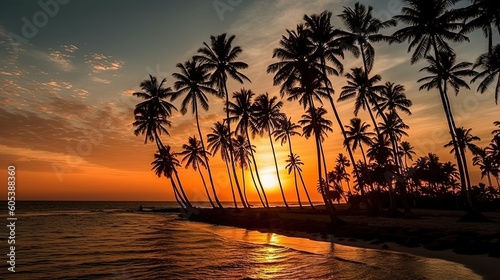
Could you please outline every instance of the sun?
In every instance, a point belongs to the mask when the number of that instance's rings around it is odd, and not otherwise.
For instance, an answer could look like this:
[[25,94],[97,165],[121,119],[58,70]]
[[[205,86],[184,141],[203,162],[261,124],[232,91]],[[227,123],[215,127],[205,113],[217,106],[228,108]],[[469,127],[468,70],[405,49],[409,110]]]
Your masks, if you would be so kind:
[[268,190],[272,190],[278,187],[278,183],[277,179],[276,174],[272,173],[265,173],[260,176],[263,187]]

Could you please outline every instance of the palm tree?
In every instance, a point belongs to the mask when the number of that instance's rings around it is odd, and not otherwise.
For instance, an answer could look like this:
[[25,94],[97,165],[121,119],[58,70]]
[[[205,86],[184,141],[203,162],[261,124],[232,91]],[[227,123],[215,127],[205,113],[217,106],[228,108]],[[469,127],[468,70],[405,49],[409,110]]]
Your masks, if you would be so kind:
[[298,174],[305,192],[310,205],[312,209],[315,209],[314,205],[313,205],[308,193],[302,174],[302,170],[300,166],[305,164],[300,160],[300,157],[296,154],[290,154],[289,156],[288,154],[288,159],[286,160],[287,164],[286,167],[289,175],[293,169],[294,174],[295,184],[296,189],[298,189],[296,175]]
[[495,95],[495,103],[498,104],[498,100],[500,93],[500,44],[494,47],[491,54],[485,53],[479,56],[475,63],[473,67],[481,69],[482,71],[478,73],[470,82],[474,82],[479,79],[483,79],[482,80],[478,87],[477,91],[484,93],[491,84],[496,78]]
[[[447,95],[448,87],[451,87],[457,95],[461,87],[464,87],[470,89],[467,83],[461,78],[474,75],[475,71],[468,69],[472,64],[465,62],[455,64],[456,55],[449,52],[439,51],[437,57],[427,56],[427,61],[429,62],[429,66],[422,68],[421,71],[428,71],[431,75],[420,79],[416,82],[424,82],[426,83],[420,86],[420,90],[424,89],[429,90],[436,87],[439,89],[441,99],[447,119],[453,146],[459,169],[463,194],[468,194],[468,190],[470,189],[470,182],[466,169],[465,151],[460,148],[458,142],[458,134]],[[470,199],[468,198],[468,203],[471,207]]]
[[[292,122],[291,118],[287,118],[284,116],[279,120],[279,124],[272,134],[274,135],[276,141],[281,141],[281,146],[288,142],[289,150],[290,154],[289,155],[289,159],[292,159],[294,154],[292,148],[291,137],[295,135],[301,135],[296,130],[300,128],[300,126]],[[302,209],[302,204],[300,198],[296,174],[296,169],[293,169],[294,173],[294,179],[297,197],[300,208]],[[291,170],[289,169],[289,175]]]
[[211,154],[214,155],[220,151],[221,157],[225,164],[228,175],[229,180],[233,199],[235,208],[238,208],[231,175],[229,166],[228,162],[230,159],[229,150],[230,134],[227,125],[220,122],[216,122],[212,128],[212,132],[207,135],[208,150],[209,149]]
[[416,155],[414,148],[409,142],[405,141],[404,141],[400,143],[399,152],[400,152],[400,156],[405,158],[404,159],[405,166],[406,172],[408,169],[408,163],[407,159],[413,160],[413,155]]
[[279,120],[284,117],[280,110],[283,105],[282,101],[277,101],[276,95],[270,98],[268,93],[262,95],[257,96],[254,103],[255,107],[253,118],[255,125],[259,130],[259,134],[263,135],[265,131],[268,135],[272,150],[276,171],[276,173],[283,200],[286,207],[289,208],[285,196],[279,173],[279,170],[277,161],[272,137],[272,133],[275,128],[279,126]]
[[[171,75],[178,80],[174,83],[174,87],[177,91],[172,95],[171,99],[174,100],[182,94],[186,94],[182,102],[181,113],[186,115],[190,102],[192,112],[195,116],[199,136],[202,150],[205,151],[205,147],[199,121],[199,116],[198,103],[206,112],[209,108],[208,99],[204,92],[216,95],[217,91],[211,87],[207,70],[198,62],[193,59],[184,63],[184,64],[179,63],[175,66],[180,69],[180,73],[174,73]],[[213,194],[218,207],[223,208],[218,198],[213,181],[210,165],[208,163],[208,157],[204,157],[205,165],[207,169]]]
[[169,133],[165,127],[167,126],[170,127],[172,123],[166,119],[162,116],[157,114],[151,114],[148,107],[144,107],[135,109],[135,121],[132,125],[137,128],[133,131],[136,136],[140,134],[145,136],[145,144],[149,141],[156,141],[157,146],[158,148],[162,147],[161,141],[159,137],[162,133],[169,135]]
[[[191,208],[192,206],[187,197],[185,193],[177,172],[176,167],[180,166],[179,162],[176,158],[177,154],[172,151],[170,145],[165,145],[154,155],[155,159],[152,163],[154,172],[160,177],[162,174],[166,177],[170,179],[173,187],[175,196],[178,196],[181,202],[186,206]],[[176,178],[176,181],[179,187],[180,193],[177,189],[175,181],[173,179],[172,174],[174,174]]]
[[[372,93],[381,91],[384,86],[376,85],[381,79],[381,75],[375,75],[367,80],[364,71],[360,68],[351,68],[352,73],[348,73],[345,75],[347,79],[347,85],[342,87],[342,91],[339,98],[339,101],[342,101],[350,99],[355,98],[354,113],[357,117],[360,109],[366,110],[369,114],[374,126],[378,129],[376,126],[376,121],[372,111],[372,105],[371,100],[369,96]],[[374,100],[378,100],[377,96]]]
[[[227,37],[226,33],[216,36],[211,36],[211,44],[204,43],[204,46],[198,50],[199,55],[194,58],[202,62],[203,66],[211,72],[210,75],[211,81],[214,83],[218,90],[218,95],[221,97],[225,97],[225,105],[226,117],[228,121],[227,125],[229,132],[231,132],[229,110],[229,95],[227,85],[228,75],[232,78],[241,83],[245,80],[249,81],[251,80],[238,70],[249,68],[247,64],[239,61],[235,61],[242,52],[242,49],[238,46],[232,46],[232,43],[235,37],[234,35]],[[233,150],[232,141],[229,141],[229,153],[233,175],[240,198],[244,208],[247,208],[237,177],[236,172],[233,155],[234,151]]]
[[[467,164],[465,157],[466,151],[469,150],[473,153],[478,151],[479,147],[472,142],[476,141],[480,141],[479,137],[475,136],[470,133],[472,129],[467,129],[460,127],[461,128],[456,128],[457,140],[460,151],[464,155],[463,164],[465,173],[469,188],[468,190],[470,191],[470,181],[468,169]],[[454,146],[452,140],[443,147],[452,147],[449,153],[457,154]]]
[[146,101],[141,102],[136,105],[136,110],[146,110],[152,114],[156,114],[164,118],[171,116],[172,110],[176,110],[175,106],[165,100],[172,97],[173,93],[170,87],[165,87],[163,86],[166,81],[165,77],[159,84],[156,77],[149,75],[150,80],[144,80],[140,85],[142,91],[138,92],[134,92],[132,95],[145,100]]
[[[422,0],[403,0],[404,6],[402,9],[402,14],[393,18],[408,25],[400,29],[392,35],[402,41],[406,40],[410,43],[408,52],[415,48],[411,58],[412,64],[423,58],[430,59],[429,52],[433,51],[434,63],[435,69],[441,72],[450,72],[441,64],[441,60],[449,59],[453,54],[452,48],[448,45],[447,41],[459,42],[468,41],[467,37],[457,32],[463,25],[461,21],[461,13],[449,9],[458,1],[456,0],[436,0],[432,1]],[[447,94],[443,87],[447,81],[438,76],[432,87],[438,88],[443,106],[447,119],[449,130],[456,152],[459,153],[455,130],[455,126]],[[459,169],[462,186],[462,190],[464,194],[468,193],[463,166],[464,157],[457,153],[456,158]],[[472,204],[467,194],[467,205],[472,210]]]
[[477,150],[476,149],[475,155],[473,159],[473,165],[478,165],[481,171],[481,178],[482,178],[487,175],[489,185],[491,188],[492,184],[491,175],[498,177],[499,171],[498,166],[495,162],[493,157],[488,151],[486,148],[481,148]]
[[[379,92],[379,105],[382,112],[386,110],[390,113],[396,113],[396,109],[397,110],[401,111],[411,116],[411,112],[408,108],[412,106],[412,101],[407,98],[405,92],[404,86],[400,84],[395,84],[390,82],[386,82]],[[376,113],[379,114],[379,112]]]
[[342,178],[346,181],[348,188],[349,194],[353,194],[352,193],[350,185],[350,179],[349,174],[346,170],[346,167],[350,167],[351,165],[350,161],[341,153],[339,153],[335,161],[340,168],[340,170],[342,173],[344,178]]
[[362,154],[365,165],[368,165],[363,147],[363,144],[370,146],[372,142],[370,137],[376,134],[375,133],[368,131],[370,125],[363,122],[358,118],[354,118],[350,120],[350,125],[345,125],[346,131],[348,138],[344,141],[344,145],[348,145],[352,147],[353,151],[355,151],[359,145]]
[[[334,30],[331,24],[331,19],[332,13],[328,11],[324,11],[320,15],[304,16],[308,30],[308,36],[315,48],[313,52],[313,57],[318,57],[320,61],[323,81],[326,91],[326,96],[330,103],[333,112],[345,141],[347,136],[342,122],[339,115],[332,96],[334,92],[330,81],[328,78],[328,74],[338,75],[343,72],[343,66],[337,57],[344,58],[344,51],[346,50],[352,52],[356,57],[359,56],[359,50],[354,46],[348,42],[339,39],[340,32],[338,30]],[[349,146],[346,146],[348,154],[352,162],[354,162],[354,156]],[[331,62],[335,68],[328,67],[326,61]],[[353,166],[354,172],[357,178],[358,172],[356,166]]]
[[465,13],[466,19],[470,20],[464,26],[461,32],[466,33],[473,31],[480,28],[488,40],[488,53],[491,54],[493,47],[493,28],[497,28],[498,32],[500,32],[500,6],[498,1],[492,0],[471,0],[472,4],[471,6],[465,8]]
[[[246,136],[249,146],[251,143],[249,133],[249,127],[254,134],[258,130],[252,120],[255,108],[252,103],[252,100],[255,94],[250,90],[242,89],[238,92],[233,92],[233,99],[235,99],[235,102],[230,102],[228,109],[234,120],[236,116],[239,120],[237,125],[235,131],[240,133]],[[256,176],[265,201],[265,207],[269,207],[269,205],[265,191],[262,184],[258,170],[257,163],[255,159],[254,153],[253,149],[250,149],[251,157],[252,158],[251,162],[253,163]]]
[[[239,165],[241,169],[241,172],[243,184],[243,190],[245,199],[248,205],[250,205],[247,196],[246,191],[245,168],[248,168],[250,164],[251,150],[255,150],[255,146],[251,146],[247,139],[242,135],[237,135],[235,139],[233,139],[234,144],[235,160]],[[263,206],[266,207],[261,197],[258,186],[255,185],[256,190],[260,200]]]
[[178,155],[183,155],[181,162],[186,162],[185,167],[186,168],[192,167],[195,171],[198,171],[200,176],[209,201],[212,207],[216,209],[216,207],[212,200],[210,195],[202,172],[200,166],[207,168],[207,153],[201,144],[201,141],[197,140],[195,136],[188,138],[188,144],[182,144],[183,151]]

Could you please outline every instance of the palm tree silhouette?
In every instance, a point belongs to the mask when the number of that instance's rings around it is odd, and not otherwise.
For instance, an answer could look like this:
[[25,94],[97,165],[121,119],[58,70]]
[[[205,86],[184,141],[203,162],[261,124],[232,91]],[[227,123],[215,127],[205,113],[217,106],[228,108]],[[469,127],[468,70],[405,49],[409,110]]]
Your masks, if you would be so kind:
[[456,56],[457,55],[443,51],[438,52],[437,59],[431,56],[427,56],[427,60],[430,65],[421,69],[421,71],[428,71],[431,75],[420,79],[416,82],[424,82],[426,83],[420,86],[420,90],[424,89],[429,90],[436,87],[439,89],[441,99],[447,119],[455,155],[459,169],[463,194],[467,195],[467,202],[470,207],[472,207],[468,193],[469,188],[470,190],[470,180],[468,176],[466,165],[465,152],[459,147],[458,140],[458,133],[455,124],[452,112],[447,95],[448,87],[451,87],[457,95],[461,86],[469,89],[468,84],[461,78],[464,77],[473,76],[475,72],[469,68],[472,64],[465,62],[455,64]]
[[188,138],[188,144],[182,144],[183,151],[178,155],[183,155],[181,162],[186,162],[185,168],[189,168],[190,165],[194,170],[198,172],[200,176],[209,201],[212,207],[216,209],[216,207],[212,200],[210,195],[202,172],[200,166],[207,168],[207,153],[201,145],[201,141],[197,140],[195,136]]
[[481,70],[471,81],[472,83],[482,78],[482,80],[478,87],[477,91],[484,93],[487,89],[494,81],[496,76],[495,97],[495,103],[498,104],[498,100],[500,93],[500,44],[494,47],[491,54],[485,53],[479,56],[475,63],[473,67],[481,69]]
[[156,143],[158,148],[162,147],[161,141],[159,137],[162,133],[169,135],[169,133],[165,127],[167,126],[169,127],[171,126],[171,122],[160,115],[156,114],[151,114],[148,107],[144,107],[140,108],[136,108],[134,117],[135,121],[132,125],[137,128],[133,131],[136,136],[140,134],[145,136],[145,144],[149,141],[153,142],[154,140]]
[[[249,127],[252,131],[254,135],[259,128],[256,128],[252,118],[255,108],[252,103],[253,96],[256,94],[250,90],[242,89],[238,92],[234,92],[233,95],[234,102],[229,103],[228,109],[233,118],[232,120],[237,117],[239,120],[235,131],[240,133],[246,136],[249,146],[251,143],[249,133]],[[266,194],[261,181],[257,165],[254,154],[254,150],[250,148],[251,158],[252,158],[251,162],[253,163],[256,176],[265,201],[265,207],[269,207],[269,205]]]
[[232,193],[233,200],[234,202],[235,208],[238,208],[231,175],[229,166],[228,162],[230,159],[230,154],[229,156],[230,151],[229,147],[230,139],[230,134],[227,125],[220,122],[216,122],[212,128],[212,132],[207,135],[208,150],[209,149],[211,154],[214,155],[218,152],[220,152],[222,160],[224,161],[228,175],[229,180]]
[[350,145],[354,152],[359,145],[365,165],[368,164],[365,153],[363,148],[363,144],[370,146],[372,142],[370,137],[376,134],[375,133],[368,131],[370,125],[363,122],[358,118],[354,118],[350,120],[350,124],[345,126],[346,130],[347,138],[344,142],[344,145]]
[[464,9],[465,14],[465,18],[471,21],[467,21],[460,33],[467,33],[475,30],[481,28],[488,41],[488,54],[491,54],[493,47],[493,28],[497,28],[500,33],[500,6],[498,1],[492,0],[471,0],[472,4]]
[[276,173],[283,200],[286,208],[289,208],[288,204],[286,200],[284,192],[279,173],[279,170],[277,161],[272,137],[272,133],[275,128],[279,126],[279,120],[284,117],[280,110],[283,105],[282,101],[277,101],[276,95],[270,98],[268,93],[265,94],[262,94],[256,97],[254,104],[255,108],[252,122],[253,121],[255,125],[259,130],[259,134],[263,135],[265,131],[268,135],[272,150],[275,165]]
[[[227,37],[226,33],[216,36],[211,36],[211,44],[204,43],[204,46],[198,50],[199,55],[194,58],[202,62],[203,66],[211,72],[210,77],[212,81],[218,89],[218,95],[221,97],[225,97],[225,105],[226,117],[228,121],[227,125],[229,132],[231,132],[229,110],[229,95],[227,85],[228,75],[232,78],[241,83],[242,83],[246,80],[250,82],[250,79],[238,70],[249,68],[247,64],[239,61],[235,61],[242,52],[242,49],[238,46],[232,46],[232,43],[235,37],[234,35]],[[234,151],[233,150],[232,141],[229,141],[229,156],[231,164],[233,176],[235,181],[238,192],[244,208],[248,207],[245,202],[236,173],[235,165],[233,155]]]
[[343,175],[343,180],[345,180],[347,184],[348,188],[349,194],[353,194],[352,193],[350,185],[350,180],[349,173],[347,173],[346,168],[351,166],[351,164],[348,158],[346,157],[341,153],[339,153],[335,161],[336,163],[339,167]]
[[[208,99],[204,92],[216,95],[217,91],[211,87],[209,79],[209,74],[205,68],[198,62],[193,59],[185,62],[184,64],[179,63],[175,66],[180,69],[180,73],[173,73],[172,76],[178,80],[174,83],[174,87],[177,91],[172,95],[171,99],[174,100],[182,94],[186,94],[182,102],[181,113],[186,114],[187,113],[189,104],[191,104],[191,110],[195,117],[202,150],[205,151],[205,147],[199,121],[199,113],[198,104],[206,111],[209,109]],[[210,166],[208,162],[208,157],[204,157],[205,165],[207,169],[213,194],[218,207],[223,208],[223,207],[218,198],[213,181],[213,178]]]
[[289,156],[288,154],[288,159],[286,160],[287,164],[286,167],[289,175],[293,170],[294,174],[295,184],[296,189],[298,189],[297,184],[297,180],[296,175],[298,174],[305,192],[309,203],[312,209],[315,209],[314,205],[313,205],[311,200],[305,183],[302,174],[302,170],[300,166],[305,164],[301,161],[301,160],[299,156],[296,154],[290,154]]
[[[175,196],[181,206],[181,208],[183,204],[188,207],[192,207],[190,202],[185,193],[177,172],[176,167],[180,166],[179,162],[176,158],[177,154],[171,151],[171,146],[167,145],[159,149],[160,150],[154,154],[155,160],[151,164],[153,165],[152,169],[159,177],[163,175],[171,180],[172,188],[173,186]],[[176,184],[172,176],[174,173],[176,180]],[[180,191],[177,189],[177,183],[179,187]]]
[[175,106],[165,100],[168,99],[173,95],[173,93],[170,87],[165,87],[163,86],[166,81],[165,77],[159,84],[156,77],[149,75],[150,80],[144,80],[140,85],[142,91],[138,92],[134,92],[132,95],[145,100],[146,101],[141,102],[136,105],[136,110],[146,110],[152,114],[156,114],[164,118],[171,116],[172,110],[176,110]]
[[413,160],[413,155],[416,155],[414,148],[409,142],[405,141],[404,141],[402,142],[401,142],[399,147],[400,157],[404,157],[405,168],[407,172],[408,170],[408,159]]
[[[412,101],[407,98],[405,92],[404,86],[400,84],[395,84],[390,82],[386,82],[379,92],[379,105],[382,112],[387,110],[388,113],[396,113],[397,110],[401,111],[411,116],[411,112],[408,108],[412,106]],[[376,113],[379,114],[379,112]]]
[[[245,199],[247,204],[250,205],[247,196],[246,191],[245,168],[248,168],[250,165],[251,150],[255,150],[255,146],[251,146],[247,139],[242,135],[237,135],[235,139],[233,139],[234,144],[235,160],[239,165],[241,169],[241,172],[243,184],[243,190]],[[264,207],[266,206],[263,201],[260,195],[259,189],[257,185],[255,185],[256,190],[258,195],[261,202]]]
[[[359,56],[359,50],[353,45],[348,42],[339,39],[340,32],[338,30],[334,30],[331,24],[331,19],[332,13],[328,11],[324,11],[320,15],[304,16],[308,30],[308,36],[315,48],[311,56],[319,58],[320,62],[323,81],[326,91],[326,96],[330,103],[333,112],[340,129],[345,140],[347,136],[344,127],[337,110],[333,98],[333,86],[328,78],[328,74],[338,75],[343,72],[343,66],[337,57],[344,58],[344,50],[352,52],[356,57]],[[345,146],[352,162],[356,161],[355,160],[350,146]],[[327,60],[332,63],[335,68],[328,67],[326,63]],[[358,171],[355,165],[353,167],[355,175],[358,176]]]
[[[289,150],[290,154],[289,155],[289,159],[293,159],[294,154],[292,148],[291,137],[295,135],[301,135],[296,130],[300,128],[300,126],[292,122],[290,118],[284,116],[279,120],[279,124],[273,132],[274,138],[275,136],[275,141],[281,141],[281,146],[288,142]],[[288,169],[290,175],[290,171],[293,169],[294,173],[294,179],[297,197],[300,208],[303,209],[302,204],[300,198],[298,186],[297,182],[296,171],[295,167]]]
[[481,179],[485,176],[487,176],[488,180],[489,186],[492,187],[492,183],[491,176],[492,175],[497,178],[499,174],[498,167],[499,166],[496,166],[492,153],[491,155],[486,148],[478,148],[480,149],[476,150],[475,155],[473,158],[473,165],[479,166],[479,167],[481,171]]
[[[408,52],[415,48],[411,58],[412,64],[423,58],[427,58],[431,65],[433,63],[430,59],[429,52],[433,51],[434,67],[437,72],[450,72],[444,70],[445,68],[440,61],[453,56],[453,50],[446,41],[450,40],[456,42],[468,41],[467,37],[457,32],[463,26],[460,13],[449,9],[455,2],[455,0],[438,0],[434,1],[416,0],[403,0],[404,5],[402,9],[402,14],[393,18],[408,25],[400,29],[392,35],[402,41],[408,41],[409,45]],[[456,152],[460,153],[456,137],[455,126],[447,94],[443,87],[446,82],[441,78],[442,74],[436,80],[432,86],[438,88],[448,124],[449,130]],[[463,166],[464,157],[457,153],[456,157],[459,170],[463,193],[467,195],[466,204],[472,210],[472,204],[467,192],[468,186],[465,177]]]

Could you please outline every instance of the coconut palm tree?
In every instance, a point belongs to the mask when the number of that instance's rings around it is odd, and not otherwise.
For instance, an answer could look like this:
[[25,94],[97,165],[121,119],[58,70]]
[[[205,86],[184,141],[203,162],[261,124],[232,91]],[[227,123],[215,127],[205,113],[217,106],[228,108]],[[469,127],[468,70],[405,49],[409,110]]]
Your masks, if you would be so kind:
[[[411,112],[408,108],[412,106],[412,101],[407,98],[405,92],[404,86],[400,84],[395,84],[391,82],[386,82],[379,92],[379,106],[382,111],[386,111],[389,113],[394,113],[398,110],[407,114],[411,116]],[[379,112],[376,113],[379,114]]]
[[268,134],[270,143],[272,150],[275,165],[276,173],[278,181],[282,196],[283,201],[286,207],[289,208],[288,204],[286,200],[284,192],[279,173],[278,165],[272,137],[273,130],[279,126],[279,122],[283,115],[280,110],[283,105],[282,101],[277,101],[276,95],[270,98],[268,93],[259,95],[255,99],[254,105],[255,107],[253,118],[254,125],[259,129],[258,133],[263,136],[264,132]]
[[[238,123],[235,130],[246,137],[249,145],[251,145],[249,129],[255,134],[258,130],[253,121],[252,117],[254,113],[255,107],[252,103],[252,100],[255,95],[251,90],[242,89],[238,92],[234,92],[233,95],[234,102],[230,101],[228,109],[232,118],[232,120],[236,120],[238,117]],[[251,157],[257,179],[264,198],[265,203],[265,207],[269,207],[267,196],[263,187],[254,154],[254,150],[250,148]]]
[[[241,169],[241,173],[243,185],[243,189],[245,200],[249,206],[248,198],[246,192],[245,169],[249,167],[251,159],[251,150],[255,150],[255,146],[251,146],[244,135],[237,135],[233,140],[234,144],[235,160]],[[263,206],[266,207],[262,199],[259,190],[259,186],[255,185],[256,190],[259,198]]]
[[[343,72],[343,66],[338,57],[344,59],[344,51],[348,51],[358,58],[359,52],[358,48],[348,42],[339,39],[340,32],[338,30],[334,30],[331,20],[332,13],[328,11],[324,11],[319,15],[315,14],[311,16],[305,15],[304,18],[308,32],[308,36],[315,48],[312,56],[320,60],[323,83],[326,91],[325,95],[329,101],[336,120],[345,140],[347,136],[342,122],[334,102],[333,95],[334,91],[327,74],[333,74],[337,76]],[[356,161],[349,145],[345,147],[352,162]],[[353,167],[355,175],[358,176],[358,171],[355,165]],[[327,67],[327,60],[333,65],[333,68]]]
[[[409,45],[408,52],[415,48],[411,58],[412,64],[423,58],[429,59],[432,52],[436,70],[446,69],[441,64],[441,60],[445,60],[449,56],[453,56],[453,50],[449,45],[447,41],[459,42],[468,41],[467,37],[457,31],[463,27],[463,23],[461,20],[462,14],[450,9],[458,0],[437,0],[433,1],[421,0],[403,0],[404,5],[401,11],[401,13],[393,18],[407,25],[396,32],[392,35],[402,41],[408,41]],[[441,78],[436,80],[433,86],[438,88],[448,124],[450,135],[455,147],[455,151],[459,153],[455,130],[456,126],[454,122],[447,94],[443,87],[446,82]],[[456,157],[459,168],[463,194],[467,193],[467,185],[464,172],[462,155],[457,154]],[[467,202],[468,207],[472,210],[472,203],[468,197]]]
[[341,171],[342,171],[342,174],[345,174],[343,179],[346,181],[348,187],[348,191],[351,196],[352,193],[350,185],[350,179],[349,174],[346,169],[346,167],[350,167],[352,165],[351,164],[347,157],[346,157],[341,153],[339,153],[335,161],[338,166],[339,166]]
[[[221,97],[225,97],[225,108],[227,121],[230,119],[229,110],[229,93],[227,87],[228,76],[241,83],[245,80],[250,82],[250,78],[238,71],[249,67],[245,62],[236,61],[237,57],[242,53],[241,47],[232,45],[235,36],[234,35],[227,37],[226,33],[216,36],[211,36],[211,41],[210,45],[204,42],[204,46],[198,50],[199,55],[195,56],[195,59],[199,60],[208,71],[210,71],[210,78],[218,90],[218,95]],[[234,151],[233,150],[232,141],[229,141],[229,154],[233,175],[240,198],[244,208],[247,208],[237,177],[233,155]],[[228,121],[227,125],[230,132],[231,132],[230,122]]]
[[370,125],[363,122],[358,118],[354,118],[350,120],[350,124],[345,126],[348,137],[344,142],[344,145],[350,145],[354,152],[359,145],[365,165],[368,164],[365,153],[363,148],[363,144],[370,146],[372,142],[370,137],[376,134],[375,133],[368,131]]
[[[182,115],[187,113],[189,104],[191,104],[191,111],[195,116],[201,147],[205,152],[205,147],[199,121],[199,106],[206,111],[209,109],[208,99],[205,93],[216,95],[217,91],[212,88],[209,78],[209,74],[206,69],[200,63],[193,59],[185,62],[184,64],[179,63],[175,66],[180,69],[180,73],[173,73],[172,76],[178,80],[173,84],[176,91],[171,97],[173,101],[181,95],[186,94],[182,102],[181,111]],[[204,158],[213,194],[218,207],[223,208],[218,198],[213,181],[213,178],[210,166],[208,163],[208,157]]]
[[[440,51],[437,57],[427,56],[428,65],[420,70],[428,72],[432,75],[420,79],[416,82],[426,82],[418,88],[421,90],[425,89],[430,90],[437,87],[439,89],[441,99],[447,119],[453,146],[459,169],[463,194],[467,194],[470,187],[470,182],[466,168],[465,151],[459,148],[457,131],[452,112],[447,96],[448,88],[452,88],[457,95],[461,87],[464,87],[470,89],[467,83],[461,78],[473,76],[475,72],[468,68],[472,65],[466,62],[456,63],[456,55],[448,52]],[[470,202],[468,206],[472,206]]]
[[160,115],[156,114],[151,114],[148,107],[143,107],[135,109],[135,121],[132,125],[137,128],[133,131],[136,136],[140,134],[145,136],[145,144],[149,141],[153,142],[154,141],[156,142],[158,149],[162,147],[161,140],[159,137],[162,133],[169,135],[169,133],[166,128],[166,126],[171,127],[171,122]]
[[491,188],[492,184],[491,175],[495,176],[493,177],[498,177],[499,171],[498,164],[496,164],[493,157],[488,151],[486,148],[478,148],[480,149],[476,150],[475,155],[473,159],[473,165],[479,166],[479,167],[481,171],[481,178],[482,178],[487,175],[489,185]]
[[[186,194],[185,193],[179,177],[176,168],[180,166],[179,162],[176,158],[177,154],[175,152],[171,151],[171,147],[169,145],[165,145],[154,155],[155,159],[152,163],[154,172],[160,177],[162,174],[171,180],[172,186],[174,190],[174,194],[179,197],[180,201],[186,206],[191,208],[192,206]],[[175,182],[171,174],[175,175],[176,180],[177,184]],[[177,190],[177,185],[181,191]]]
[[208,148],[211,154],[214,155],[220,151],[222,161],[224,161],[230,184],[233,199],[235,208],[238,208],[231,175],[229,164],[230,159],[229,150],[230,134],[227,125],[220,122],[216,122],[212,128],[212,132],[207,135]]
[[495,46],[491,52],[491,54],[485,53],[479,56],[475,63],[473,67],[481,70],[470,82],[474,82],[480,79],[482,79],[478,87],[477,91],[484,93],[487,89],[494,81],[496,78],[495,95],[495,103],[498,104],[498,99],[500,95],[500,44]]
[[402,142],[401,142],[399,147],[400,157],[404,157],[405,168],[407,172],[408,170],[408,159],[413,160],[413,155],[416,155],[414,148],[409,142],[405,141],[404,141]]
[[178,154],[184,156],[181,160],[182,163],[186,162],[185,164],[185,168],[189,168],[191,166],[194,170],[198,172],[202,180],[203,185],[207,195],[208,200],[213,208],[217,208],[213,202],[207,187],[205,179],[201,170],[200,166],[206,168],[207,168],[207,158],[208,160],[207,154],[208,154],[202,146],[201,141],[197,140],[195,136],[188,138],[188,144],[182,144],[183,151]]
[[[293,158],[294,152],[293,154],[292,146],[291,137],[295,135],[301,135],[296,130],[300,128],[300,126],[292,122],[291,119],[284,116],[279,120],[279,124],[276,128],[272,133],[275,138],[275,141],[281,141],[281,145],[288,143],[289,149],[290,155],[289,153],[289,158]],[[293,169],[294,173],[294,179],[297,197],[300,208],[302,209],[302,204],[300,198],[296,174],[296,169]],[[289,169],[289,175],[291,170]]]
[[288,154],[288,159],[286,160],[287,164],[286,167],[289,175],[293,169],[295,182],[296,189],[298,189],[296,175],[298,174],[305,192],[309,203],[312,209],[315,209],[314,205],[313,205],[311,200],[305,183],[302,174],[302,170],[300,166],[305,164],[301,161],[301,160],[299,156],[296,154],[290,154],[289,156]]
[[[348,73],[345,75],[347,79],[347,85],[342,87],[342,91],[339,97],[338,101],[343,101],[355,98],[354,113],[357,117],[360,109],[367,110],[375,127],[377,123],[374,116],[372,111],[372,107],[373,103],[371,103],[369,96],[372,93],[381,91],[384,87],[380,85],[376,85],[381,79],[381,75],[375,75],[367,80],[366,80],[364,72],[361,68],[352,68],[351,71],[353,73]],[[374,99],[378,101],[378,96]]]
[[140,85],[142,91],[138,92],[134,92],[132,95],[145,100],[136,105],[136,110],[141,110],[145,109],[152,114],[156,114],[164,118],[171,116],[173,110],[177,110],[174,105],[168,102],[167,99],[170,99],[173,93],[170,87],[164,87],[164,84],[166,81],[165,77],[161,82],[158,82],[157,78],[149,74],[149,80],[144,80]]
[[488,53],[491,54],[493,47],[493,29],[496,28],[500,35],[500,6],[498,1],[492,0],[471,0],[472,4],[465,8],[465,16],[468,21],[465,24],[460,33],[467,33],[479,29],[481,29],[488,40]]

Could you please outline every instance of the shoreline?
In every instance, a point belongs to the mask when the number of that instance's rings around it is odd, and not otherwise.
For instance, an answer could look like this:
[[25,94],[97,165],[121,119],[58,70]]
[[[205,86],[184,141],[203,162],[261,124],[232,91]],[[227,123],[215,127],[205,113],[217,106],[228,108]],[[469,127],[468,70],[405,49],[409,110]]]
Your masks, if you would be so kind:
[[[410,219],[375,217],[368,217],[339,210],[339,217],[347,221],[347,225],[338,225],[330,226],[327,214],[323,216],[319,210],[302,210],[295,208],[288,210],[282,207],[276,207],[267,209],[262,208],[242,209],[227,208],[223,210],[198,208],[197,214],[189,216],[189,220],[211,224],[229,226],[267,233],[270,232],[290,237],[306,238],[311,240],[334,243],[340,245],[379,250],[387,250],[392,252],[412,255],[427,258],[439,259],[463,265],[485,279],[496,279],[498,276],[495,268],[500,262],[498,254],[500,250],[500,213],[488,213],[488,217],[492,218],[493,223],[457,223],[459,213],[455,212],[432,210],[423,210],[425,215],[420,219]],[[421,226],[422,220],[426,221],[430,226]],[[447,223],[442,222],[446,219]]]

